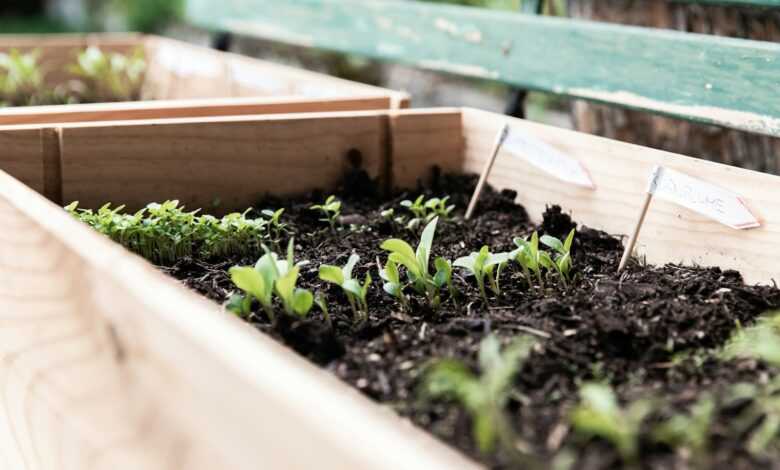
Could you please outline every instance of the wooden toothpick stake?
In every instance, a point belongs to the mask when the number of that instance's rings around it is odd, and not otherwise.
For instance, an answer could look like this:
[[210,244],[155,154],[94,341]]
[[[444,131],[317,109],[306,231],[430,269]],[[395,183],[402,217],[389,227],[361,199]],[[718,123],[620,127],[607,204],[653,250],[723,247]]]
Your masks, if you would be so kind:
[[630,256],[634,249],[651,202],[655,193],[659,181],[663,174],[663,167],[657,166],[653,169],[645,197],[637,222],[624,250],[618,269],[618,273],[622,272],[626,265]]
[[479,198],[499,152],[509,133],[509,125],[505,123],[496,138],[491,155],[485,165],[478,181],[478,183],[472,196],[465,215],[465,220],[469,220],[472,216]]

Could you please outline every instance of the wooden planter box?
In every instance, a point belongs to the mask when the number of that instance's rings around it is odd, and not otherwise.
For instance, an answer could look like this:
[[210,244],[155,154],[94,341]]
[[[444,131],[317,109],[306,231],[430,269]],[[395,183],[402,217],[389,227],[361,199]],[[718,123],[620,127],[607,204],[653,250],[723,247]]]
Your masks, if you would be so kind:
[[129,53],[139,48],[145,51],[148,67],[143,86],[144,96],[152,101],[76,105],[20,107],[0,109],[0,125],[165,118],[300,112],[317,112],[398,108],[409,107],[408,94],[336,78],[325,75],[197,46],[163,37],[128,34],[96,34],[92,35],[0,36],[0,53],[15,49],[23,51],[41,50],[40,64],[47,70],[47,85],[52,86],[63,83],[72,78],[64,69],[73,61],[77,52],[89,46],[97,46],[106,51]]
[[[3,468],[84,469],[359,469],[446,469],[474,467],[466,459],[363,397],[333,377],[177,283],[72,218],[54,204],[6,174],[0,173],[0,381],[4,405],[0,410],[0,464]],[[739,233],[663,201],[654,201],[638,246],[651,262],[683,261],[740,269],[750,283],[771,280],[780,257],[772,247],[780,229],[780,203],[775,194],[780,178],[470,109],[409,110],[62,125],[58,127],[0,129],[1,159],[16,154],[15,174],[59,203],[79,199],[83,206],[97,206],[109,201],[139,207],[157,199],[179,198],[190,208],[205,206],[218,196],[227,209],[246,208],[265,192],[285,195],[334,186],[350,163],[345,155],[360,151],[363,168],[385,185],[411,186],[435,164],[448,171],[480,172],[499,127],[505,122],[536,136],[585,163],[597,186],[595,191],[572,187],[537,171],[509,153],[500,153],[490,184],[515,190],[531,216],[538,219],[546,204],[559,203],[579,222],[614,233],[627,233],[634,224],[651,166],[663,164],[736,191],[762,220],[764,227]]]

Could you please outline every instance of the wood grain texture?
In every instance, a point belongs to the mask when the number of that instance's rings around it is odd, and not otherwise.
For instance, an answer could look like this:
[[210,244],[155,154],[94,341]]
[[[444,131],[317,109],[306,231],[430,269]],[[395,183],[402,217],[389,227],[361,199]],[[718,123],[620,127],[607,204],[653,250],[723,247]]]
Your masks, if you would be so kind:
[[352,164],[347,156],[354,149],[361,154],[362,166],[371,177],[379,177],[386,165],[386,116],[379,112],[353,113],[333,113],[329,119],[321,119],[319,114],[302,114],[291,117],[285,115],[105,123],[87,123],[62,126],[62,194],[65,201],[80,201],[85,207],[98,207],[107,202],[126,204],[134,210],[151,202],[177,198],[191,207],[212,208],[218,200],[217,211],[243,210],[254,205],[266,194],[288,195],[301,194],[314,189],[334,187]]
[[642,110],[771,135],[780,135],[780,103],[775,97],[780,69],[780,44],[630,27],[483,9],[415,2],[344,0],[234,0],[216,11],[209,0],[187,0],[187,18],[197,25],[304,46],[329,49],[411,64],[423,68],[498,81],[516,86]]
[[392,106],[392,99],[388,96],[377,96],[333,98],[307,98],[299,96],[274,96],[251,98],[190,99],[116,103],[82,104],[63,106],[43,106],[10,108],[0,109],[0,126],[30,125],[102,121],[163,119],[220,116],[349,111],[388,109]]
[[0,169],[6,171],[36,191],[44,192],[44,142],[42,138],[42,130],[38,128],[29,128],[27,129],[16,129],[0,132]]
[[565,184],[539,171],[505,150],[498,157],[489,182],[496,187],[517,190],[519,202],[525,206],[532,217],[538,220],[548,204],[559,204],[580,223],[615,234],[628,235],[638,215],[649,173],[655,164],[664,165],[729,189],[742,196],[749,207],[763,223],[762,228],[743,231],[730,229],[679,206],[660,200],[654,201],[636,248],[651,263],[681,262],[738,269],[750,283],[768,283],[779,277],[780,256],[772,248],[780,233],[780,202],[776,195],[780,177],[740,169],[571,131],[469,109],[464,111],[465,156],[464,171],[478,172],[489,155],[493,137],[503,123],[509,120],[512,126],[523,129],[585,164],[598,189],[592,191]]
[[0,171],[0,223],[3,227],[0,246],[0,391],[0,466],[16,470],[251,470],[259,468],[310,469],[470,469],[476,466],[396,417],[284,347],[179,285],[144,262],[82,224]]

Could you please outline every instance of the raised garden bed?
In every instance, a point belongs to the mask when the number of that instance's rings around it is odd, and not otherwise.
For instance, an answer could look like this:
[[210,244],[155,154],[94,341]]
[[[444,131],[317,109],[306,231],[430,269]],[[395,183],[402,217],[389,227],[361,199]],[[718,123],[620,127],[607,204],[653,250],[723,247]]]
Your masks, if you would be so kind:
[[[738,192],[762,221],[762,228],[738,233],[660,200],[654,202],[638,246],[650,263],[682,262],[721,266],[721,270],[672,266],[653,268],[634,263],[622,277],[614,273],[620,252],[618,241],[605,233],[580,227],[574,243],[574,275],[567,289],[548,276],[548,291],[524,286],[522,273],[509,268],[503,278],[504,293],[483,304],[473,280],[458,279],[459,307],[446,298],[437,310],[426,307],[424,296],[409,295],[417,308],[405,311],[376,287],[368,297],[369,319],[352,337],[351,312],[337,288],[328,288],[306,267],[301,286],[328,292],[336,333],[348,353],[331,357],[304,352],[371,397],[390,406],[477,458],[467,416],[456,405],[418,403],[410,395],[425,363],[434,357],[453,357],[474,365],[479,341],[491,330],[507,344],[512,336],[528,333],[539,341],[514,384],[509,406],[513,426],[542,459],[571,448],[584,468],[609,468],[619,461],[618,453],[603,440],[580,440],[564,419],[577,404],[578,380],[612,380],[624,405],[651,390],[685,415],[706,388],[718,397],[722,386],[740,380],[760,385],[774,370],[759,360],[718,359],[705,350],[725,344],[736,319],[747,325],[778,301],[777,289],[747,287],[731,269],[740,269],[748,283],[770,283],[778,256],[767,248],[780,223],[780,208],[771,192],[777,178],[517,120],[510,124],[533,134],[586,164],[597,190],[574,189],[502,151],[489,183],[515,192],[525,211],[513,204],[514,194],[487,195],[474,221],[440,221],[433,254],[454,259],[487,244],[495,251],[510,249],[512,236],[529,234],[550,204],[560,204],[578,223],[616,234],[629,232],[642,200],[646,177],[654,164],[663,164]],[[255,468],[259,462],[275,468],[469,468],[467,460],[374,405],[324,372],[119,248],[5,175],[0,183],[0,212],[6,229],[0,254],[3,283],[4,341],[7,417],[17,439],[5,441],[9,463],[58,454],[54,420],[71,429],[69,450],[76,455],[98,455],[107,468],[164,467],[173,459],[195,468]],[[380,195],[389,188],[415,188],[421,180],[439,196],[450,195],[461,213],[471,180],[461,178],[430,179],[433,164],[445,174],[480,172],[504,117],[476,110],[375,112],[154,122],[64,125],[54,130],[1,130],[0,137],[41,149],[26,160],[28,177],[47,184],[56,203],[77,201],[93,209],[109,201],[137,210],[149,202],[177,198],[190,207],[224,212],[254,206],[285,208],[297,241],[298,257],[342,266],[353,247],[363,257],[355,272],[373,271],[379,242],[396,235],[417,245],[414,233],[393,225],[379,211],[393,206],[400,212],[399,198]],[[217,300],[231,288],[225,272],[231,265],[252,263],[256,254],[220,260],[182,259],[164,269]],[[344,214],[364,230],[341,229],[335,237],[309,208],[308,192],[325,189],[313,199],[320,203],[347,175],[352,175],[341,193]],[[728,413],[714,419],[712,457],[759,465],[766,462],[739,450],[743,440],[728,440]],[[685,457],[643,438],[640,455],[656,466],[685,461]],[[282,333],[306,331],[294,322],[272,330],[256,305],[254,324],[300,349],[303,342]],[[564,237],[569,219],[549,212],[539,230]],[[316,312],[308,326],[325,326]],[[299,339],[327,337],[310,331]],[[500,462],[491,453],[485,463]],[[672,355],[695,352],[687,359]],[[54,162],[59,171],[44,170]]]
[[[328,76],[214,50],[156,36],[100,34],[90,35],[0,36],[0,53],[37,58],[37,68],[41,77],[39,101],[57,106],[17,106],[0,108],[0,125],[18,124],[165,118],[296,112],[312,112],[398,108],[408,106],[408,96],[403,93],[339,79]],[[106,79],[85,78],[72,70],[81,54],[91,48],[106,57],[115,54],[125,58],[138,57],[143,70],[140,81],[122,80],[124,86],[117,88],[108,87]],[[64,104],[67,100],[88,101],[93,104]],[[143,101],[135,103],[125,101],[128,97]],[[92,88],[103,89],[97,96]],[[117,101],[110,103],[97,103],[102,100]],[[127,78],[126,73],[113,75]],[[23,83],[38,81],[27,78]],[[6,74],[0,66],[0,77]],[[4,94],[0,85],[0,101]],[[99,69],[89,65],[89,71]],[[92,64],[101,60],[93,57]]]

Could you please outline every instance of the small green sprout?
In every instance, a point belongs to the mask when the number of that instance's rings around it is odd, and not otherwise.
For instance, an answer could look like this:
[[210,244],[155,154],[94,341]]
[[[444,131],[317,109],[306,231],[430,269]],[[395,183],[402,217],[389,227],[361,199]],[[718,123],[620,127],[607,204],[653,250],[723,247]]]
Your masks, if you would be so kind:
[[545,235],[540,238],[540,242],[553,250],[556,254],[552,267],[556,270],[565,286],[567,285],[569,279],[572,263],[570,251],[574,238],[576,230],[572,229],[565,240],[563,241],[549,235]]
[[318,291],[315,295],[314,302],[322,312],[326,322],[329,328],[333,328],[332,320],[330,315],[326,295]]
[[131,55],[125,55],[118,53],[106,53],[96,47],[89,47],[77,55],[76,63],[68,67],[68,71],[78,77],[84,82],[78,93],[87,101],[98,102],[121,101],[132,101],[140,99],[143,76],[146,69],[146,63],[142,49],[137,50]]
[[486,305],[489,304],[485,286],[486,279],[490,288],[497,297],[501,293],[498,280],[501,270],[511,258],[513,254],[507,253],[502,253],[494,254],[490,253],[488,246],[483,246],[479,252],[473,252],[468,256],[459,258],[454,262],[454,266],[466,269],[469,273],[475,277],[482,298]]
[[704,468],[707,454],[710,430],[717,411],[716,402],[710,393],[704,393],[692,406],[689,414],[675,414],[668,419],[655,426],[652,433],[654,439],[675,448],[685,448],[691,451],[694,461],[698,463],[697,468]]
[[434,261],[434,267],[436,268],[436,272],[434,276],[434,282],[439,290],[440,290],[446,286],[449,294],[449,296],[457,305],[457,293],[454,287],[452,276],[453,272],[453,262],[442,257],[437,257]]
[[292,238],[288,244],[287,259],[280,259],[277,254],[266,250],[266,254],[261,257],[254,267],[234,267],[230,269],[229,273],[234,284],[248,296],[258,300],[271,322],[276,325],[276,318],[273,306],[273,298],[274,292],[282,303],[286,314],[293,316],[305,317],[313,305],[313,295],[308,290],[297,288],[296,285],[300,268],[305,262],[294,263],[294,241]]
[[[449,197],[440,198],[434,197],[426,200],[424,195],[421,195],[414,200],[404,200],[399,204],[411,212],[413,216],[407,223],[405,217],[400,217],[393,219],[400,224],[406,224],[406,228],[414,231],[422,224],[427,224],[434,218],[438,218],[444,220],[449,220],[454,209],[455,205],[447,205]],[[387,211],[383,211],[382,216],[391,219],[394,213],[391,209]]]
[[260,213],[267,217],[267,226],[271,237],[271,241],[277,249],[280,249],[282,238],[290,233],[287,225],[280,220],[284,212],[284,208],[276,210],[264,210]]
[[322,205],[314,205],[309,208],[312,210],[316,210],[322,213],[323,218],[319,219],[320,221],[328,223],[333,231],[335,232],[336,228],[336,223],[341,213],[342,202],[333,195],[330,195]]
[[514,259],[521,267],[530,287],[532,284],[531,272],[535,275],[540,287],[544,289],[544,280],[542,272],[542,268],[546,266],[552,266],[554,263],[547,252],[539,249],[539,240],[538,233],[534,232],[529,241],[518,237],[513,240],[515,244],[518,248],[512,252]]
[[741,357],[750,357],[762,360],[772,365],[780,366],[780,312],[772,312],[763,315],[754,325],[743,328],[738,328],[721,352],[721,356],[725,359],[731,359]]
[[349,258],[345,266],[340,268],[336,266],[324,264],[319,267],[319,277],[324,281],[337,285],[342,288],[350,304],[356,322],[361,322],[366,320],[368,315],[367,292],[373,280],[368,272],[362,285],[358,280],[352,278],[352,272],[360,257],[356,254],[352,254]]
[[493,451],[497,442],[507,451],[513,454],[517,454],[516,437],[505,411],[505,407],[509,398],[513,380],[530,354],[536,341],[531,336],[520,336],[502,351],[499,340],[495,336],[491,335],[482,340],[479,353],[479,367],[482,374],[476,375],[466,364],[454,359],[444,359],[433,363],[424,375],[421,392],[425,399],[448,399],[457,401],[471,415],[473,437],[479,449],[485,454]]
[[405,267],[412,286],[418,293],[425,294],[430,305],[437,306],[439,302],[438,288],[433,276],[429,270],[430,256],[438,218],[434,218],[428,224],[423,231],[416,251],[405,241],[398,239],[390,239],[385,241],[380,245],[381,249],[389,252],[388,260]]
[[391,259],[389,259],[383,268],[378,259],[379,273],[382,280],[384,281],[383,286],[383,290],[391,296],[399,300],[404,309],[408,309],[408,301],[404,292],[406,284],[402,282],[397,263]]
[[0,99],[6,103],[13,106],[35,104],[39,101],[37,97],[44,82],[44,75],[38,63],[40,51],[36,50],[28,53],[22,53],[15,49],[7,53],[0,53]]
[[241,318],[248,318],[252,313],[251,309],[252,297],[248,295],[236,294],[231,295],[226,305],[226,309],[231,312],[232,312]]
[[599,437],[611,443],[616,449],[626,464],[632,464],[637,461],[639,449],[638,443],[641,425],[643,421],[652,411],[652,402],[648,400],[636,400],[623,409],[619,404],[614,392],[609,385],[595,383],[589,383],[582,386],[580,390],[581,402],[571,415],[571,422],[575,432],[588,437]]

